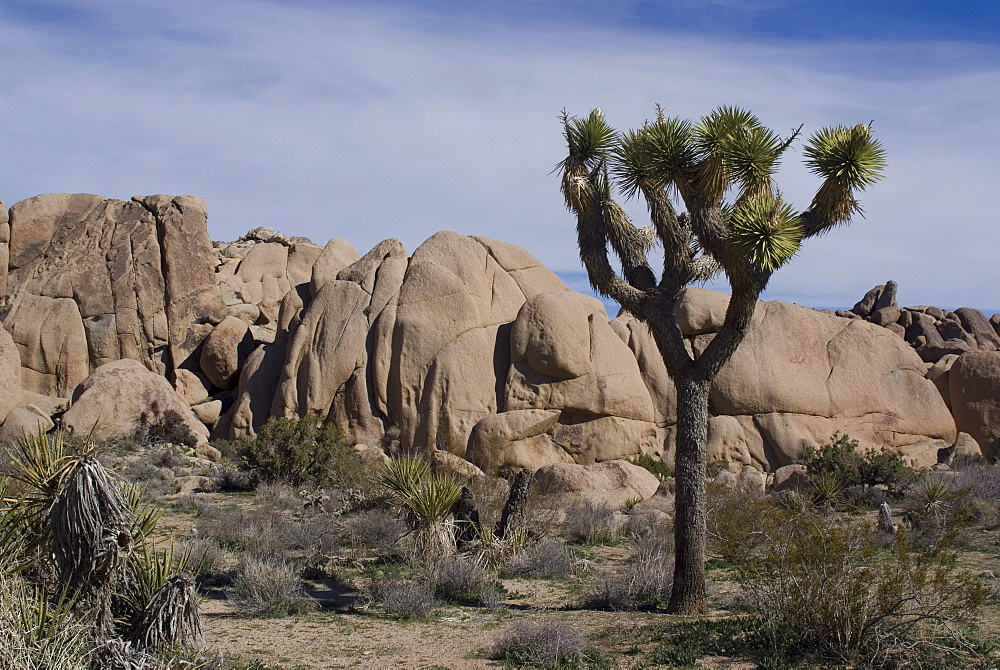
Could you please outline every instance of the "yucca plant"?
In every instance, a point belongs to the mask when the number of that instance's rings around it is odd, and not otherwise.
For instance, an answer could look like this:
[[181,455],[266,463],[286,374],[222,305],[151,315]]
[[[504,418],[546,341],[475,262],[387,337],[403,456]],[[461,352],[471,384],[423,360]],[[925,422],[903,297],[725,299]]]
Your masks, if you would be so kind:
[[833,503],[837,498],[845,489],[845,484],[841,477],[836,473],[832,472],[821,472],[810,478],[814,493],[815,502],[820,503]]
[[[649,328],[677,388],[677,426],[675,459],[676,497],[675,543],[677,552],[670,611],[691,615],[705,611],[706,478],[708,395],[712,380],[735,352],[749,328],[757,300],[774,272],[795,257],[804,240],[846,223],[861,210],[856,195],[881,178],[886,155],[867,124],[822,128],[805,144],[806,167],[823,180],[808,209],[798,211],[787,201],[773,180],[782,157],[798,137],[802,127],[783,137],[763,124],[753,113],[736,107],[721,106],[697,121],[667,117],[658,106],[654,118],[635,130],[617,133],[598,108],[580,119],[563,113],[563,130],[569,152],[558,165],[566,207],[576,216],[578,249],[592,286]],[[712,342],[697,357],[685,347],[673,307],[683,288],[721,273],[726,276],[733,290],[724,323]],[[652,226],[635,227],[615,197],[619,193],[626,197],[641,195],[647,206]],[[653,270],[649,252],[655,244],[662,248],[662,269]],[[611,248],[622,270],[619,276],[608,253]]]
[[[11,448],[8,476],[12,484],[5,486],[0,519],[0,545],[7,563],[0,573],[22,581],[37,594],[36,603],[30,610],[40,625],[63,627],[65,617],[71,617],[74,626],[85,626],[89,646],[86,655],[92,667],[161,667],[158,661],[138,647],[159,651],[200,639],[196,597],[188,579],[170,576],[183,564],[170,552],[157,552],[146,540],[155,526],[156,514],[140,505],[140,494],[95,459],[95,445],[88,441],[75,450],[69,448],[64,433],[57,432],[51,435],[25,436]],[[40,637],[54,637],[51,628],[34,627]]]
[[384,465],[379,474],[379,482],[389,490],[391,496],[409,515],[413,527],[408,536],[411,555],[433,558],[448,555],[455,552],[455,541],[449,517],[451,508],[461,497],[461,482],[452,474],[433,473],[426,460],[418,455],[392,459]]

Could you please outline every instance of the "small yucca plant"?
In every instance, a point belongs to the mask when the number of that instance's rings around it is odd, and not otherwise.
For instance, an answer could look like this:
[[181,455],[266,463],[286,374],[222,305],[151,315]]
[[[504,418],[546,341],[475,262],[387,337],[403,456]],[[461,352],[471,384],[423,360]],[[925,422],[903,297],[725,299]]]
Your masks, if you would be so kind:
[[820,503],[832,503],[845,490],[845,484],[842,478],[836,472],[822,472],[815,475],[810,479],[814,490],[815,502]]
[[68,616],[74,626],[86,629],[86,657],[92,667],[159,667],[158,661],[138,647],[154,652],[201,640],[196,597],[189,579],[170,575],[184,565],[169,552],[157,552],[146,542],[156,523],[156,514],[140,506],[138,492],[108,470],[94,457],[96,446],[88,441],[75,450],[70,449],[62,432],[49,435],[25,436],[12,448],[8,475],[13,484],[4,488],[3,505],[0,509],[0,547],[7,565],[0,566],[0,575],[19,580],[38,597],[24,611],[32,613],[37,625],[24,627],[43,639],[30,667],[77,667],[48,663],[43,652],[48,639],[63,639],[52,632],[52,626],[63,627]]
[[410,551],[413,556],[438,557],[454,553],[455,543],[449,516],[451,508],[461,497],[461,482],[453,475],[432,472],[426,460],[418,455],[389,460],[379,474],[379,482],[389,490],[392,498],[410,515],[413,529],[407,536],[410,540]]

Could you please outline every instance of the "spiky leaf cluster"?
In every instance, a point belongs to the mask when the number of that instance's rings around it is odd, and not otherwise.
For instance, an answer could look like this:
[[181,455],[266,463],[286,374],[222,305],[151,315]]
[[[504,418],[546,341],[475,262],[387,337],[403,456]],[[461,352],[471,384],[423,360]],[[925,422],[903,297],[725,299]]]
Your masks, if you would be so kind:
[[805,164],[814,174],[833,181],[844,188],[862,190],[879,180],[886,165],[885,152],[879,141],[871,136],[870,126],[866,124],[859,124],[852,127],[838,126],[823,128],[812,136],[804,149],[804,153],[807,158]]
[[[621,301],[628,293],[625,284],[616,279],[605,258],[608,245],[618,257],[626,284],[644,291],[656,285],[646,258],[652,243],[658,242],[666,252],[661,285],[683,285],[706,278],[721,268],[732,280],[745,271],[740,264],[756,268],[760,282],[794,255],[802,239],[847,221],[861,210],[854,194],[879,179],[885,164],[885,153],[867,125],[826,127],[812,136],[805,150],[808,168],[825,179],[807,211],[799,214],[783,201],[773,180],[783,154],[797,137],[801,128],[784,138],[762,124],[749,110],[723,105],[695,123],[664,115],[658,107],[656,118],[637,129],[617,134],[599,109],[584,118],[563,118],[569,154],[559,165],[567,207],[577,214],[581,256],[596,289]],[[648,204],[653,227],[636,228],[611,196],[616,189],[628,198],[641,194]],[[672,196],[679,195],[688,213],[677,214]]]
[[733,208],[730,220],[733,244],[741,256],[768,273],[772,272],[792,258],[798,250],[803,236],[803,231],[799,218],[790,206],[779,199],[766,195],[750,197]]
[[461,496],[461,484],[453,475],[434,473],[425,459],[418,455],[392,459],[384,465],[379,474],[379,480],[382,485],[389,489],[397,503],[406,509],[420,522],[432,522],[442,520]]

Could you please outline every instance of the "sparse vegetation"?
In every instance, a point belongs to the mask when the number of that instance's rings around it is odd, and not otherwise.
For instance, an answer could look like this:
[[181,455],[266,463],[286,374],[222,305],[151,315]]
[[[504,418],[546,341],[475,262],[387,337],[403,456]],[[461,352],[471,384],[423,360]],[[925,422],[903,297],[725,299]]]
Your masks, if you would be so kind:
[[[159,499],[173,518],[188,518],[197,525],[175,540],[173,554],[160,550],[134,564],[148,567],[128,577],[137,586],[117,589],[111,612],[136,658],[158,658],[169,666],[195,657],[165,643],[184,624],[185,608],[170,606],[176,615],[151,629],[142,622],[170,603],[170,597],[152,598],[157,584],[174,581],[172,567],[185,560],[200,590],[226,601],[241,617],[282,618],[290,626],[317,608],[347,617],[371,617],[389,626],[397,619],[445,625],[452,620],[467,620],[469,607],[486,626],[509,619],[521,608],[535,613],[566,606],[595,642],[580,647],[562,632],[518,635],[506,648],[482,651],[509,667],[613,668],[615,658],[594,648],[625,653],[622,631],[594,628],[587,610],[614,610],[625,622],[668,607],[673,575],[673,536],[669,511],[637,508],[624,514],[589,504],[551,511],[543,492],[535,493],[522,521],[502,539],[493,532],[508,488],[504,482],[483,478],[469,482],[473,501],[484,503],[474,537],[458,553],[449,514],[459,490],[459,480],[434,474],[421,458],[402,458],[376,473],[363,472],[360,479],[381,482],[383,491],[296,487],[277,481],[259,481],[253,493],[188,493]],[[823,471],[813,492],[772,495],[709,483],[710,578],[714,608],[740,611],[738,617],[641,626],[628,634],[636,667],[692,665],[705,656],[748,659],[763,667],[810,667],[843,664],[867,667],[912,665],[918,653],[922,667],[974,667],[995,652],[993,637],[967,626],[972,604],[995,608],[996,570],[964,571],[951,565],[961,547],[975,547],[996,509],[995,470],[980,462],[958,472],[926,473],[890,494],[887,484],[842,486],[838,475],[823,495]],[[188,457],[182,450],[156,447],[110,459],[128,476],[148,482],[189,473]],[[874,514],[861,497],[890,501],[902,530],[896,538],[872,530]],[[89,642],[81,649],[104,663],[127,652],[121,645],[105,644],[96,650]],[[78,614],[70,608],[65,642],[52,638],[53,654],[60,644],[70,657]],[[197,662],[218,670],[248,667],[233,658],[226,665],[203,656]],[[437,544],[414,542],[422,523],[434,529]],[[879,620],[859,635],[850,627],[870,613]],[[142,626],[154,632],[139,645],[131,630]],[[568,651],[553,662],[546,639]],[[234,466],[228,476],[240,478],[245,471]],[[887,611],[893,595],[904,604]]]
[[261,482],[282,482],[295,486],[330,486],[342,488],[359,488],[364,485],[365,473],[364,465],[347,444],[343,432],[331,424],[321,424],[316,417],[307,416],[296,419],[282,417],[269,419],[254,438],[246,438],[237,443],[235,449],[240,462]]
[[237,613],[245,617],[267,617],[284,616],[309,611],[315,608],[315,601],[305,596],[302,590],[299,569],[291,563],[280,558],[257,556],[246,556],[239,567],[229,595],[229,599]]
[[566,623],[558,621],[539,625],[525,623],[517,624],[504,632],[495,642],[489,651],[489,657],[503,662],[510,667],[522,667],[527,666],[550,669],[567,668],[603,668],[612,666],[592,650],[583,636]]

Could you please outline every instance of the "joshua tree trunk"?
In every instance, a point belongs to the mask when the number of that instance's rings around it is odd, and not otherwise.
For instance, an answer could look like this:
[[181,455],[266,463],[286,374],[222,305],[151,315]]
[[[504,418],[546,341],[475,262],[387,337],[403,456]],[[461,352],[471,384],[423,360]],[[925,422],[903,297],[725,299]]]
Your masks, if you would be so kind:
[[676,380],[678,417],[675,454],[676,512],[674,525],[675,547],[674,583],[668,611],[678,614],[700,614],[707,611],[705,599],[705,564],[707,503],[705,477],[706,471],[709,382],[687,376]]

